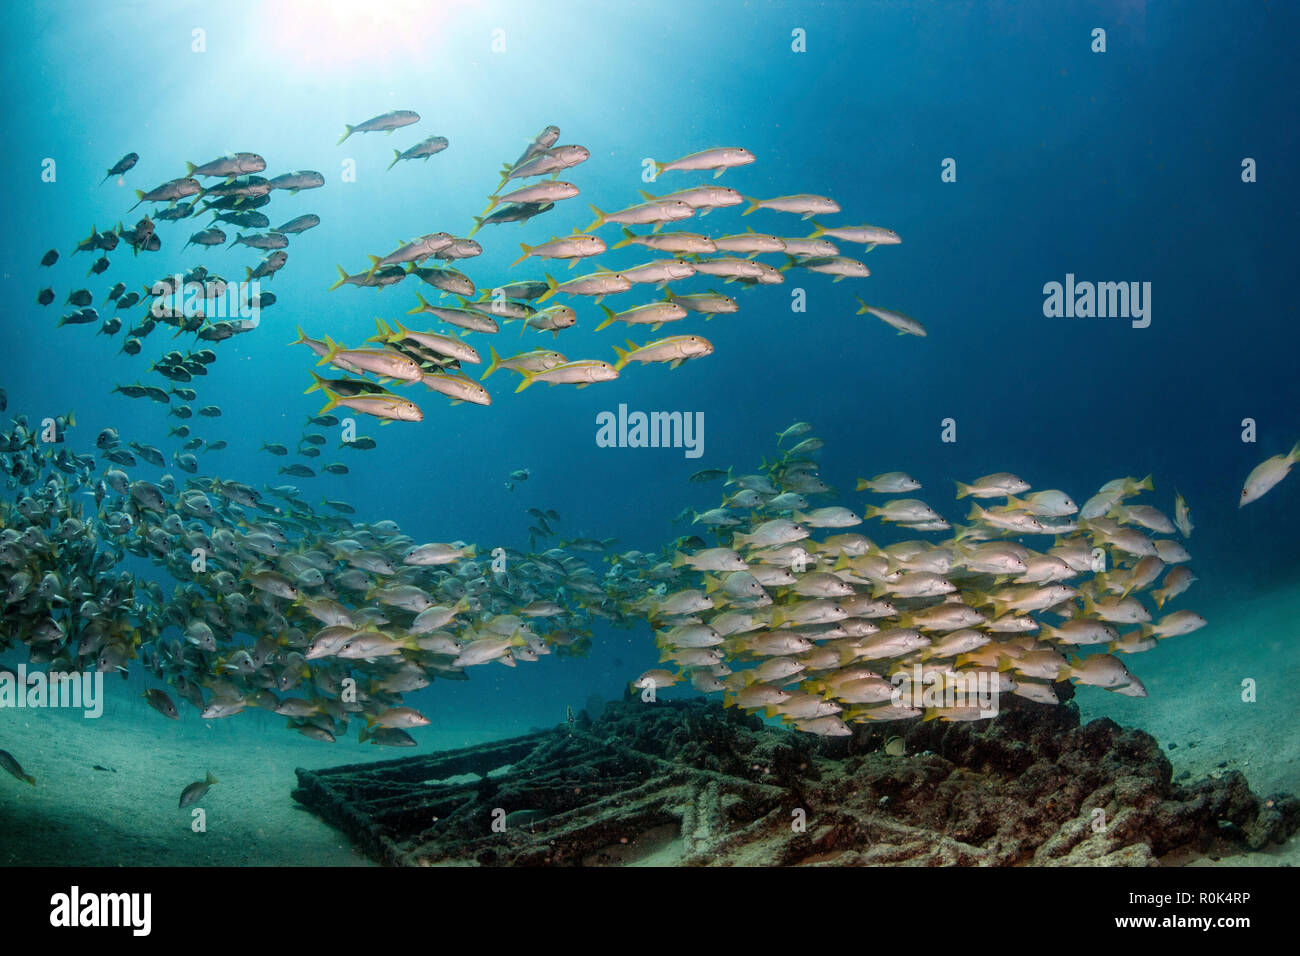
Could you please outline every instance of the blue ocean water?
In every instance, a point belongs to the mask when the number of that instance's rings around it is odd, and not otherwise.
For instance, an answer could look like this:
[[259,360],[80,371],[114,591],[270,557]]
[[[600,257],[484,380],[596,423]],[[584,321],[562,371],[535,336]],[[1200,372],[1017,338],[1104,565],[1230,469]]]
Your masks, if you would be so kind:
[[[165,408],[108,394],[114,384],[149,380],[149,361],[174,344],[160,328],[135,358],[90,326],[54,327],[70,289],[136,288],[197,263],[233,279],[261,256],[245,247],[180,250],[194,223],[158,223],[162,252],[134,257],[120,246],[104,276],[85,277],[94,255],[68,255],[92,228],[134,223],[133,195],[227,151],[253,150],[268,158],[268,175],[306,168],[324,173],[325,188],[273,198],[271,223],[314,212],[322,226],[290,241],[288,266],[264,287],[280,299],[255,331],[223,343],[199,395],[225,412],[198,433],[230,447],[201,458],[204,472],[258,484],[297,483],[309,497],[351,500],[363,519],[395,518],[414,538],[526,547],[529,506],[559,511],[561,535],[616,538],[615,549],[653,550],[687,529],[674,516],[717,503],[718,486],[686,482],[701,467],[751,469],[773,452],[776,432],[797,419],[815,424],[826,480],[847,493],[856,477],[907,469],[945,516],[964,519],[949,482],[1005,469],[1083,500],[1108,478],[1155,474],[1156,504],[1171,512],[1175,487],[1192,506],[1197,607],[1213,626],[1158,654],[1230,655],[1233,636],[1214,622],[1296,578],[1300,485],[1294,478],[1244,510],[1236,500],[1249,469],[1299,440],[1292,226],[1299,210],[1287,165],[1296,153],[1295,10],[1282,5],[787,3],[140,3],[106,5],[48,2],[4,7],[7,228],[0,240],[6,322],[0,372],[10,415],[77,415],[72,447],[85,451],[103,426],[170,451]],[[483,255],[462,265],[481,288],[542,274],[534,260],[509,269],[520,248],[589,224],[588,200],[607,211],[711,178],[668,172],[655,185],[642,181],[643,163],[725,144],[748,147],[758,160],[717,180],[752,197],[808,192],[834,196],[845,210],[834,222],[888,225],[904,242],[865,254],[872,277],[838,282],[817,274],[736,292],[741,312],[661,331],[707,335],[715,354],[677,368],[631,366],[616,383],[512,392],[506,371],[488,380],[493,406],[456,405],[422,392],[423,423],[361,427],[380,447],[321,457],[350,464],[349,476],[287,479],[261,442],[293,443],[321,399],[303,395],[315,358],[291,342],[297,329],[353,344],[415,304],[412,288],[329,290],[338,263],[353,273],[418,233],[467,231],[507,163],[548,123],[592,155],[569,175],[583,193],[529,224],[484,228]],[[511,730],[557,721],[592,694],[613,696],[657,658],[645,626],[631,633],[599,627],[591,659],[476,669],[468,683],[437,683],[411,700],[433,718]],[[595,417],[623,403],[633,410],[703,411],[706,451],[694,461],[677,449],[599,449]],[[1136,330],[1124,319],[1043,317],[1043,285],[1070,274],[1082,280],[1151,282],[1151,326]],[[579,324],[557,338],[529,333],[526,344],[611,361],[621,325],[597,333],[598,309],[578,300]],[[754,229],[805,236],[810,227],[789,214],[725,209],[693,225],[708,234]],[[419,111],[418,126],[336,142],[344,127],[395,108]],[[903,337],[856,309],[855,295],[922,320],[927,338]],[[451,140],[445,153],[385,170],[393,152],[434,133]],[[127,151],[141,156],[122,184],[99,181]],[[599,259],[614,268],[649,258],[632,248]],[[653,297],[644,289],[609,303],[621,309]],[[790,311],[794,286],[807,291],[807,312]],[[500,333],[499,352],[521,341],[513,324]],[[1258,182],[1242,182],[1243,159],[1257,161]],[[1240,440],[1245,418],[1257,422],[1258,442]],[[522,467],[531,477],[508,492],[507,474]],[[939,440],[945,418],[955,419],[957,442]],[[62,256],[52,270],[36,265],[51,246]],[[48,309],[33,300],[46,284],[57,293]],[[677,291],[723,287],[698,276]],[[1091,52],[1096,27],[1106,29],[1106,52]],[[793,30],[805,31],[807,52],[792,51]],[[955,160],[956,181],[941,179],[944,160]],[[56,181],[41,181],[45,160],[55,161]]]

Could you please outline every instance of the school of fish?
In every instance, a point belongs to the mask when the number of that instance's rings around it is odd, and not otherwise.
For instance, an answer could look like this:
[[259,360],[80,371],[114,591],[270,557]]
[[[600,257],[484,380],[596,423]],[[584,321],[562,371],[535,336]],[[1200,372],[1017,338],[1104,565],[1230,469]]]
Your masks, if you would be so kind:
[[[497,549],[491,558],[464,541],[417,542],[394,521],[360,521],[346,501],[311,502],[293,485],[253,487],[209,464],[225,444],[193,433],[222,408],[199,402],[199,385],[226,341],[259,325],[221,310],[233,282],[195,264],[169,270],[139,293],[116,281],[98,300],[86,287],[70,292],[59,325],[94,325],[133,360],[160,325],[193,339],[158,356],[135,383],[115,385],[114,394],[168,406],[170,453],[106,427],[90,448],[72,449],[74,414],[33,425],[21,414],[0,435],[6,497],[0,500],[0,583],[5,609],[0,651],[23,644],[32,663],[63,671],[144,669],[156,682],[144,699],[165,718],[178,718],[177,697],[211,720],[262,708],[309,738],[332,742],[357,723],[360,738],[379,745],[413,746],[408,730],[429,723],[402,698],[438,679],[463,680],[475,667],[586,652],[595,618],[622,627],[650,622],[663,663],[632,682],[641,691],[682,683],[810,733],[842,736],[854,722],[916,718],[981,719],[979,708],[899,705],[899,675],[940,688],[978,674],[1003,693],[1055,704],[1064,680],[1137,696],[1147,693],[1124,659],[1205,626],[1192,610],[1164,610],[1195,582],[1183,542],[1193,530],[1186,502],[1177,495],[1172,519],[1147,501],[1152,479],[1116,478],[1084,503],[1002,472],[956,486],[970,510],[955,524],[915,496],[921,485],[900,471],[860,480],[861,501],[837,504],[815,461],[822,442],[801,422],[779,435],[780,454],[752,475],[709,469],[694,480],[726,482],[720,506],[692,516],[700,530],[656,552],[612,552],[613,541],[558,535],[559,514],[530,508],[529,550]],[[522,247],[516,263],[583,262],[593,271],[560,282],[548,271],[492,286],[477,284],[459,269],[484,251],[474,235],[486,226],[528,221],[581,194],[565,177],[591,155],[549,125],[510,163],[468,235],[430,231],[336,282],[381,289],[415,276],[422,286],[405,315],[375,318],[375,336],[352,347],[299,330],[297,341],[343,377],[310,376],[326,405],[307,421],[296,447],[264,441],[267,454],[298,458],[279,472],[308,479],[342,412],[416,423],[424,411],[388,386],[421,383],[453,403],[492,404],[483,381],[502,368],[518,374],[517,393],[536,383],[586,385],[618,378],[630,363],[677,365],[713,353],[712,344],[695,332],[615,348],[613,362],[536,347],[503,358],[491,344],[481,380],[463,372],[485,358],[469,337],[498,335],[503,321],[557,337],[578,323],[582,298],[601,309],[596,329],[666,324],[738,312],[739,300],[712,290],[679,294],[668,286],[695,277],[750,286],[782,283],[791,268],[843,279],[871,274],[830,240],[873,247],[902,241],[885,227],[822,224],[841,207],[812,193],[756,200],[707,180],[610,212],[595,206],[587,229]],[[266,178],[264,157],[243,151],[211,160],[136,196],[155,208],[132,227],[96,228],[72,250],[97,255],[89,275],[103,275],[123,242],[138,257],[164,249],[157,225],[213,215],[180,249],[223,246],[229,226],[241,229],[230,242],[263,255],[244,278],[271,281],[288,263],[288,247],[321,220],[299,209],[274,228],[264,210],[273,197],[323,187],[323,175],[306,169]],[[763,210],[813,221],[809,236],[676,231],[689,219],[748,203],[741,216]],[[757,159],[742,147],[716,147],[653,166],[656,176],[724,172]],[[1300,456],[1299,445],[1258,465],[1243,486],[1240,506],[1255,501],[1283,479]],[[400,129],[420,121],[413,111],[397,110],[345,128],[344,136]],[[859,300],[860,310],[905,334],[927,334],[915,318]],[[447,138],[433,135],[394,155],[388,168],[447,150]],[[632,245],[662,257],[616,269],[599,266],[599,257]],[[641,286],[664,294],[617,311],[603,302]],[[112,166],[104,180],[125,177],[139,159],[133,152]],[[0,750],[0,767],[31,783],[13,755]],[[350,436],[339,449],[374,448],[369,436]],[[270,308],[275,294],[260,291],[247,307]],[[320,470],[345,475],[350,467],[336,460]],[[57,299],[47,286],[36,297],[43,308]],[[621,226],[621,240],[606,246],[609,225]]]
[[1152,491],[1152,479],[1115,478],[1080,506],[1063,490],[1036,489],[1013,473],[997,473],[955,486],[965,523],[951,523],[918,496],[920,482],[900,471],[858,480],[861,502],[834,503],[834,491],[819,477],[816,456],[823,443],[799,422],[779,436],[786,449],[752,475],[707,469],[692,480],[726,482],[720,506],[692,516],[703,530],[659,554],[622,554],[610,588],[622,596],[624,614],[650,620],[663,664],[640,675],[631,685],[645,692],[684,683],[702,693],[719,693],[731,704],[825,737],[848,735],[853,723],[908,719],[979,720],[997,713],[973,688],[995,701],[1005,694],[1056,705],[1062,680],[1144,698],[1147,691],[1125,658],[1203,628],[1207,621],[1191,610],[1170,609],[1195,581],[1183,541],[1193,531],[1186,502],[1176,495],[1174,520],[1142,498]]

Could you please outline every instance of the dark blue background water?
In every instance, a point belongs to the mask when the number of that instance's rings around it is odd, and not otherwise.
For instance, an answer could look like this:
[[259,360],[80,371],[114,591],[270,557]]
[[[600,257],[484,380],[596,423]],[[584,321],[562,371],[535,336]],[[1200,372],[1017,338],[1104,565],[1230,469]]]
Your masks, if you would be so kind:
[[[956,519],[950,481],[1006,469],[1084,500],[1105,479],[1156,474],[1154,503],[1171,511],[1175,486],[1192,504],[1197,608],[1219,618],[1295,577],[1300,481],[1294,478],[1241,512],[1235,502],[1249,469],[1300,439],[1295,300],[1296,12],[1280,4],[635,3],[495,4],[312,4],[43,4],[5,6],[5,89],[2,384],[13,415],[78,414],[74,443],[86,449],[102,426],[167,449],[165,408],[107,393],[115,382],[158,381],[146,368],[165,349],[190,345],[161,327],[133,359],[90,326],[54,328],[69,290],[134,287],[199,263],[232,279],[260,257],[248,248],[179,251],[197,222],[159,223],[163,251],[134,258],[120,245],[103,277],[85,277],[95,255],[68,253],[91,229],[139,219],[133,196],[229,150],[261,152],[271,174],[310,168],[326,175],[325,188],[272,199],[272,225],[312,211],[323,225],[291,241],[288,267],[265,287],[280,298],[256,331],[221,344],[196,404],[220,403],[224,418],[190,425],[230,449],[202,457],[205,472],[353,501],[363,519],[395,518],[416,538],[525,546],[528,506],[558,509],[562,534],[616,537],[620,548],[653,549],[682,531],[669,522],[685,506],[713,506],[718,488],[685,483],[702,466],[752,468],[791,420],[809,419],[826,440],[824,476],[843,490],[858,476],[905,468],[924,483],[923,498]],[[745,145],[758,161],[718,180],[751,196],[812,192],[836,197],[845,212],[826,221],[894,227],[904,244],[867,253],[872,278],[839,282],[791,271],[785,285],[736,291],[742,311],[704,323],[697,315],[658,334],[704,333],[716,354],[680,368],[630,366],[619,381],[582,390],[536,386],[517,396],[508,371],[489,378],[493,407],[451,406],[437,394],[409,391],[426,411],[423,423],[362,427],[381,447],[322,455],[351,465],[350,476],[286,480],[261,442],[293,443],[321,400],[301,394],[315,357],[290,343],[296,326],[354,344],[415,304],[413,285],[328,292],[338,262],[354,273],[405,238],[437,230],[466,233],[499,173],[546,123],[592,151],[591,161],[565,175],[584,192],[528,226],[492,226],[478,234],[486,253],[463,265],[481,288],[541,273],[534,260],[509,270],[521,241],[535,243],[590,223],[589,200],[607,211],[711,178],[674,172],[647,187],[640,164],[718,145]],[[477,668],[468,684],[440,685],[418,701],[435,715],[547,723],[594,691],[609,695],[655,660],[647,635],[604,632],[590,663]],[[594,416],[621,403],[640,410],[704,411],[706,455],[694,462],[677,450],[597,449]],[[1044,319],[1042,285],[1070,273],[1082,280],[1152,282],[1152,325],[1139,331],[1120,319]],[[594,332],[599,310],[579,298],[579,325],[556,340],[509,326],[493,342],[500,352],[555,346],[571,358],[611,358],[625,326]],[[727,209],[686,225],[714,235],[754,229],[799,237],[810,229],[795,216]],[[359,134],[337,147],[342,126],[399,107],[420,111],[423,121],[396,134]],[[856,310],[855,294],[923,321],[928,338],[902,337]],[[434,133],[451,139],[446,153],[384,171],[393,154]],[[1220,625],[1192,638],[1207,657],[1223,653],[1232,630]],[[123,186],[99,181],[126,151],[142,156]],[[634,248],[598,260],[614,268],[651,258]],[[620,310],[654,297],[642,286],[608,303]],[[1258,421],[1259,444],[1241,443],[1242,418]],[[957,419],[958,442],[940,443],[940,420]],[[792,287],[807,289],[808,312],[790,312]],[[506,474],[526,466],[532,478],[507,493]],[[1107,29],[1107,53],[1090,52],[1092,28]],[[1243,157],[1258,161],[1258,183],[1241,182]],[[43,158],[57,161],[57,183],[40,181]],[[807,31],[807,53],[791,52],[792,29]],[[940,163],[955,158],[957,182],[940,182]],[[206,53],[191,52],[193,28],[206,29]],[[55,269],[36,267],[48,247],[62,254]],[[47,283],[58,296],[48,309],[33,302]],[[357,182],[341,182],[343,160],[356,160]],[[496,28],[505,30],[505,53],[490,51]],[[682,292],[723,286],[695,278]]]

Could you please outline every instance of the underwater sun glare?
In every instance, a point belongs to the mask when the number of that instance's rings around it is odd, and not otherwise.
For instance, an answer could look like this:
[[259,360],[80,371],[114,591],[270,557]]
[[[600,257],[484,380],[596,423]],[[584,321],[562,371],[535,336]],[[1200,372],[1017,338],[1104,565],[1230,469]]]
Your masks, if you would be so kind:
[[266,8],[270,28],[262,32],[282,62],[298,65],[333,65],[360,62],[392,62],[429,55],[439,46],[444,27],[462,10],[477,5],[477,0],[388,0],[381,4],[352,0],[281,0]]

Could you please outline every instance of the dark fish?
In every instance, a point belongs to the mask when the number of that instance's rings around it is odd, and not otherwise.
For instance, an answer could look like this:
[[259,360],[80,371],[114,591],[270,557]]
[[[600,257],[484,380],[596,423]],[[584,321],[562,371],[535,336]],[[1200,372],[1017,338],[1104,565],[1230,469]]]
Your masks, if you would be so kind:
[[140,294],[134,291],[120,297],[117,301],[117,307],[120,309],[129,309],[140,301]]
[[286,236],[273,232],[262,234],[254,234],[246,236],[238,233],[230,245],[243,244],[253,248],[270,250],[275,249],[282,249],[288,247],[288,240]]
[[157,324],[152,318],[147,318],[133,329],[128,330],[128,335],[135,337],[142,338],[147,337],[153,330]]
[[195,804],[205,796],[211,786],[219,782],[209,771],[204,780],[192,783],[183,790],[179,798],[178,808],[183,808]]
[[407,733],[399,728],[390,728],[380,727],[372,732],[365,728],[361,728],[359,742],[369,741],[372,745],[412,747],[417,746],[417,742]]
[[341,266],[336,266],[340,279],[328,288],[330,292],[346,284],[350,284],[360,287],[382,287],[400,282],[409,274],[399,266],[391,265],[368,272],[349,276]]
[[296,477],[316,477],[315,472],[307,466],[295,463],[286,467],[280,467],[279,473],[292,475]]
[[59,257],[57,250],[51,249],[45,253],[41,260],[41,266],[51,266],[57,262]]
[[215,228],[210,228],[193,233],[183,248],[187,248],[191,244],[195,244],[209,246],[217,246],[223,244],[226,238],[226,234],[222,230]]
[[132,441],[128,443],[132,450],[142,458],[148,462],[158,467],[163,467],[165,463],[165,458],[159,450],[151,446]]
[[325,182],[324,176],[319,172],[308,170],[303,170],[277,176],[270,180],[269,185],[271,189],[287,189],[292,194],[296,194],[299,190],[317,188],[323,186]]
[[101,185],[109,179],[115,176],[120,176],[135,166],[139,159],[138,154],[134,152],[130,152],[124,156],[108,170],[104,180],[101,181]]
[[[438,268],[426,268],[418,267],[411,263],[407,274],[414,275],[426,283],[444,292],[467,297],[474,295],[476,291],[474,283],[465,275],[450,267]],[[548,288],[543,281],[540,295]]]
[[294,724],[295,729],[301,734],[309,738],[322,742],[334,743],[336,740],[335,736],[328,730],[311,724],[299,725]]
[[448,147],[449,141],[443,136],[431,136],[404,151],[394,150],[394,158],[387,168],[390,170],[399,160],[410,160],[422,158],[427,159]]
[[695,473],[690,476],[689,481],[698,483],[707,482],[711,482],[726,477],[728,472],[722,469],[705,469]]
[[239,152],[222,156],[210,162],[200,165],[188,162],[186,164],[188,176],[220,177],[227,178],[264,171],[266,167],[266,160],[258,154],[250,152]]
[[8,752],[4,750],[0,750],[0,767],[19,780],[29,784],[35,786],[36,782],[34,777],[26,773],[16,759]]
[[205,189],[203,193],[204,197],[210,196],[223,197],[253,197],[264,196],[272,187],[270,182],[262,176],[248,175],[232,179],[222,184]]
[[80,307],[90,306],[92,302],[92,296],[89,290],[85,289],[80,289],[72,291],[65,302]]
[[273,231],[282,234],[290,234],[301,233],[320,224],[320,218],[314,214],[306,214],[297,217],[278,227]]
[[66,324],[89,324],[99,321],[99,316],[97,311],[92,308],[87,308],[61,317],[58,324],[60,327]]
[[111,264],[110,260],[106,257],[100,257],[92,266],[87,275],[93,274],[97,275],[101,274],[109,268]]
[[254,279],[265,277],[270,279],[287,263],[287,253],[280,251],[270,252],[255,268],[246,267],[246,280],[250,281]]
[[52,303],[55,297],[55,294],[52,288],[46,288],[39,291],[37,299],[39,305],[46,306]]
[[174,703],[166,693],[159,689],[146,689],[141,695],[151,707],[169,719],[178,719],[178,712]]
[[246,212],[232,212],[215,214],[214,219],[244,228],[267,228],[270,220],[262,213],[254,211]]
[[493,289],[494,293],[499,290],[505,297],[511,299],[532,300],[544,294],[550,288],[544,280],[523,280],[504,285]]
[[183,177],[166,182],[148,192],[137,190],[137,202],[130,208],[132,209],[144,202],[170,202],[200,193],[202,189],[201,185],[195,179]]
[[121,282],[118,282],[110,289],[105,298],[105,302],[116,300],[120,298],[125,291],[125,283]]
[[161,221],[177,221],[193,215],[198,204],[197,199],[187,203],[178,203],[165,209],[155,211],[154,218]]
[[506,205],[485,217],[473,217],[476,224],[475,229],[471,231],[471,235],[483,226],[516,222],[524,223],[536,216],[548,211],[555,206],[553,202],[544,202],[540,203],[519,203]]
[[323,388],[342,396],[349,397],[364,394],[382,394],[385,390],[380,384],[361,379],[324,379],[313,371],[311,372],[316,382],[306,390],[308,392]]
[[202,211],[207,213],[210,209],[245,212],[258,209],[270,203],[270,193],[262,195],[234,195],[224,196],[214,200],[205,201]]
[[356,125],[345,124],[345,132],[338,141],[339,146],[355,132],[385,131],[390,133],[395,129],[416,123],[420,120],[419,114],[411,110],[395,110],[374,117]]

